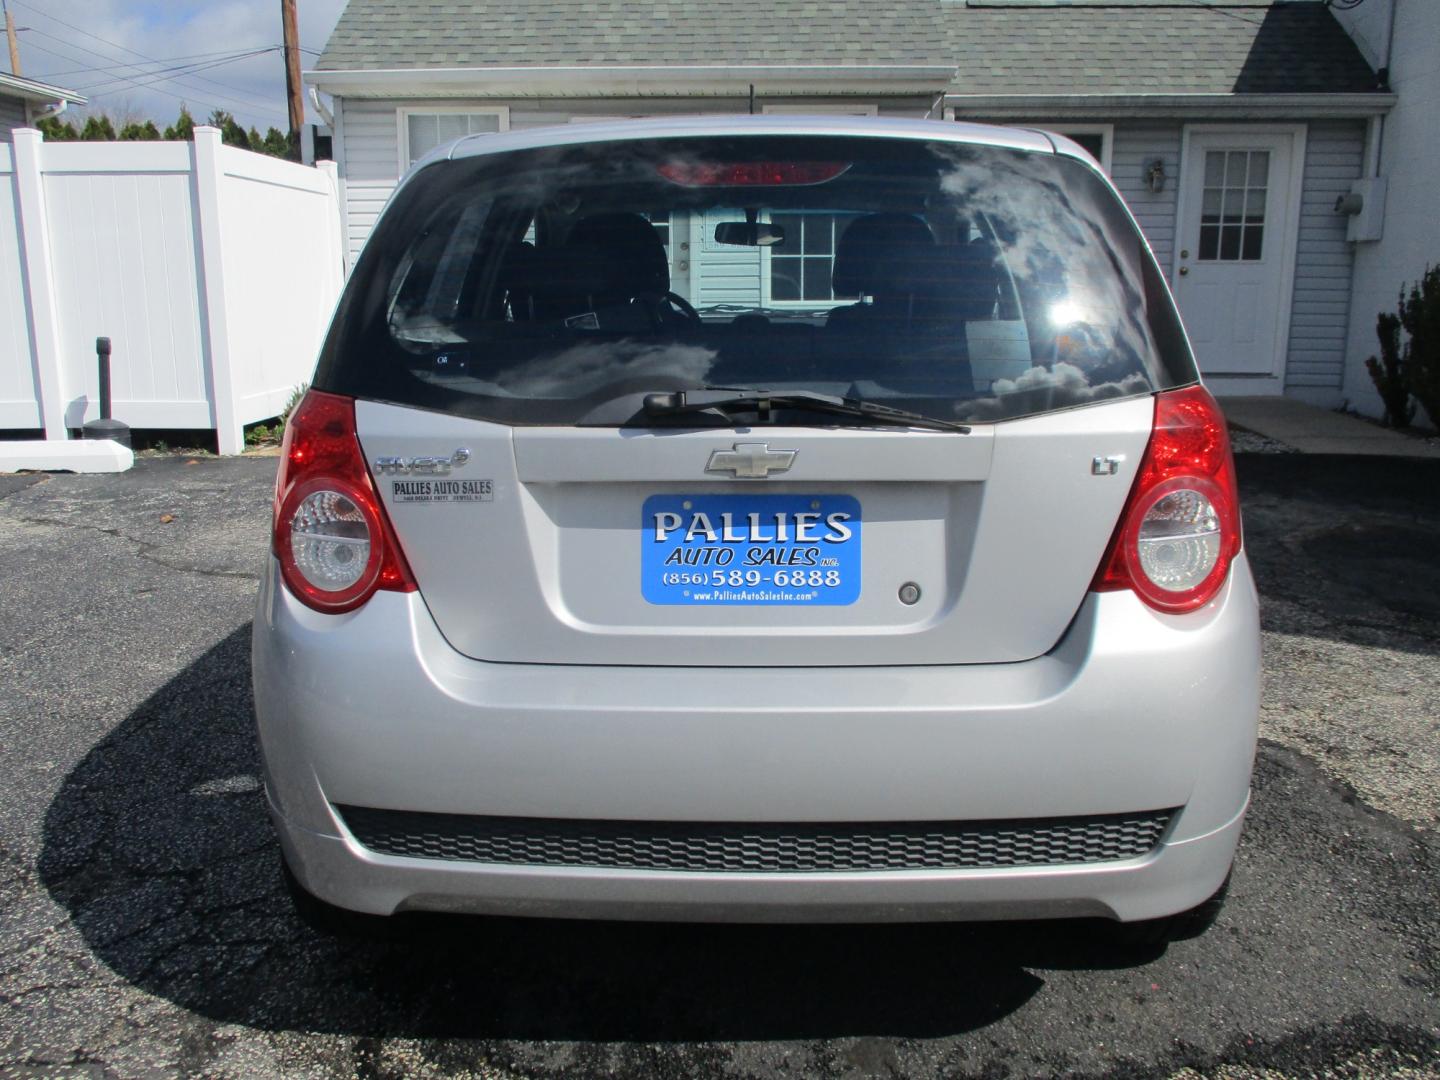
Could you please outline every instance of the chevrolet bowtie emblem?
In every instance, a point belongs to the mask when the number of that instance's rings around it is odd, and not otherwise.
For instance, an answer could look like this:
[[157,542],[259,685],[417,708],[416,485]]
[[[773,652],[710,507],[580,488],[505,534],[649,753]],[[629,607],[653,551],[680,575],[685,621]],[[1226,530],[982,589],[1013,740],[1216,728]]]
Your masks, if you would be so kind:
[[763,479],[773,472],[784,472],[790,469],[796,456],[796,450],[771,450],[766,443],[736,443],[732,450],[717,450],[712,452],[706,467],[708,473],[732,473],[736,478]]

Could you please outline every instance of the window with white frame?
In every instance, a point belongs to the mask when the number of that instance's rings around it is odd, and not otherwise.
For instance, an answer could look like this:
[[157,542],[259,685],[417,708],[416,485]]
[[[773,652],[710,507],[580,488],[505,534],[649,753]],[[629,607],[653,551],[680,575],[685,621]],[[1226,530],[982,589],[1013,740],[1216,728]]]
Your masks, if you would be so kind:
[[768,295],[772,303],[833,304],[837,299],[832,287],[833,267],[839,239],[858,214],[804,213],[775,212],[769,219],[784,230],[784,241],[766,249],[766,272],[768,276]]
[[445,143],[471,134],[492,133],[509,130],[509,110],[505,108],[445,108],[441,109],[403,109],[399,111],[401,157],[402,172],[408,168],[432,149]]

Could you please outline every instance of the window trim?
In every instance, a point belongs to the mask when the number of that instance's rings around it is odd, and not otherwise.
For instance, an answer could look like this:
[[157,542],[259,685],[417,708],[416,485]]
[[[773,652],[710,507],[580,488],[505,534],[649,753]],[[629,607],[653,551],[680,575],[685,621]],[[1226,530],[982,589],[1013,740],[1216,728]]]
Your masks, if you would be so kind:
[[498,133],[510,130],[510,108],[506,106],[485,106],[453,105],[435,106],[415,105],[397,107],[396,112],[397,152],[399,176],[405,176],[412,164],[409,153],[408,124],[409,117],[413,115],[492,115],[498,117]]
[[1111,123],[1077,124],[1072,123],[1040,125],[1045,129],[1064,136],[1083,135],[1100,135],[1102,139],[1102,151],[1099,162],[1103,172],[1107,177],[1112,176],[1112,165],[1115,125]]

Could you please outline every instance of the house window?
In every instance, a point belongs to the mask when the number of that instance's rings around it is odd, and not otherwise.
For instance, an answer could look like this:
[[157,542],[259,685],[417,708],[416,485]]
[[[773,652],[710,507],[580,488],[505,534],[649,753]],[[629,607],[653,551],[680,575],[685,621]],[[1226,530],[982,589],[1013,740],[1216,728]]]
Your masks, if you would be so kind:
[[818,213],[773,213],[770,220],[785,231],[784,241],[769,248],[769,294],[772,302],[831,303],[837,299],[832,288],[833,265],[838,241],[848,224],[859,215]]
[[823,104],[762,104],[762,113],[767,114],[850,115],[867,116],[874,116],[878,114],[878,106],[874,104],[856,103],[827,103]]
[[507,108],[474,109],[469,108],[427,110],[403,109],[399,111],[400,127],[401,167],[402,173],[432,149],[445,143],[471,134],[490,133],[509,130],[509,112]]
[[1103,172],[1109,176],[1111,169],[1111,159],[1114,127],[1109,124],[1095,124],[1093,125],[1045,125],[1046,129],[1064,135],[1080,145],[1084,149],[1099,163]]
[[1267,199],[1270,151],[1261,150],[1217,150],[1206,152],[1198,256],[1198,261],[1257,261],[1262,258]]

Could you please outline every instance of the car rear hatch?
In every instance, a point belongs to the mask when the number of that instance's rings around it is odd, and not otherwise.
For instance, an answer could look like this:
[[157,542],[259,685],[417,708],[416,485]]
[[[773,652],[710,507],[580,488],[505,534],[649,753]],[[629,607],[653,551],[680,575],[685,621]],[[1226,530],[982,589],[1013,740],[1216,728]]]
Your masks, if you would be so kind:
[[1087,163],[1057,155],[1040,135],[1013,132],[996,146],[914,125],[890,137],[797,133],[791,120],[709,125],[717,133],[644,138],[613,127],[590,143],[572,134],[553,146],[533,146],[539,136],[488,136],[451,160],[425,165],[396,192],[349,281],[316,377],[316,389],[357,399],[356,426],[367,464],[423,598],[450,644],[474,659],[528,663],[803,667],[1018,662],[1051,650],[1079,609],[1113,535],[1152,428],[1155,393],[1195,381],[1194,364],[1155,261],[1112,187]]
[[[1087,591],[1118,518],[1150,432],[1153,405],[1146,397],[1003,423],[975,425],[968,434],[914,430],[855,430],[807,427],[642,432],[562,427],[518,428],[362,401],[356,421],[367,460],[447,457],[466,449],[466,462],[445,475],[378,474],[377,485],[426,603],[449,642],[465,655],[487,660],[546,663],[765,666],[881,665],[1014,662],[1045,653],[1060,638]],[[756,444],[795,454],[789,470],[767,479],[738,480],[705,471],[713,455]],[[797,514],[816,513],[808,543],[797,542]],[[1114,475],[1092,472],[1096,455],[1119,463]],[[660,519],[666,542],[656,542],[656,513],[681,517]]]

